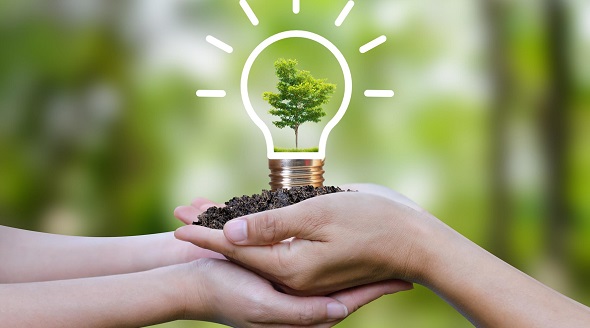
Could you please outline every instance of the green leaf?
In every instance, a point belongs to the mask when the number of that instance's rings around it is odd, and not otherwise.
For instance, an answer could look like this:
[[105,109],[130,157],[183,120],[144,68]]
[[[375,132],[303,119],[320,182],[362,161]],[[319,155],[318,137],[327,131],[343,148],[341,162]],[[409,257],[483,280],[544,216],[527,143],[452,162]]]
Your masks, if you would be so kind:
[[276,74],[279,80],[277,87],[278,93],[268,92],[263,93],[263,99],[269,103],[272,108],[269,112],[272,116],[277,116],[280,120],[272,122],[275,126],[281,129],[287,127],[294,129],[296,132],[296,139],[299,126],[307,122],[319,123],[326,114],[321,106],[328,103],[336,89],[336,85],[328,83],[326,79],[315,79],[309,71],[300,70],[296,68],[298,61],[291,59],[278,59],[274,64]]

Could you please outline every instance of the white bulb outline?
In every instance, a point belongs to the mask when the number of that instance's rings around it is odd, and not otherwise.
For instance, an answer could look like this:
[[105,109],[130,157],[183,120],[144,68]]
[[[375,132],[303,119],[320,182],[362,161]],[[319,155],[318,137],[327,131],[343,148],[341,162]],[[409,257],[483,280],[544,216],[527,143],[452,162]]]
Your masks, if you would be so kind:
[[[338,124],[345,114],[349,107],[352,96],[352,75],[348,64],[344,56],[334,44],[325,38],[317,34],[308,31],[298,30],[291,30],[278,33],[261,42],[253,51],[248,58],[244,67],[241,78],[241,94],[243,103],[249,116],[262,132],[266,141],[267,149],[267,155],[269,159],[325,159],[327,142],[329,135],[334,127]],[[289,38],[302,38],[311,40],[319,43],[328,49],[337,59],[342,69],[344,77],[344,95],[342,103],[335,116],[328,123],[321,133],[318,152],[297,153],[287,152],[276,153],[274,150],[274,142],[269,129],[266,125],[256,113],[251,103],[248,91],[248,86],[249,74],[256,59],[267,47],[278,41]]]

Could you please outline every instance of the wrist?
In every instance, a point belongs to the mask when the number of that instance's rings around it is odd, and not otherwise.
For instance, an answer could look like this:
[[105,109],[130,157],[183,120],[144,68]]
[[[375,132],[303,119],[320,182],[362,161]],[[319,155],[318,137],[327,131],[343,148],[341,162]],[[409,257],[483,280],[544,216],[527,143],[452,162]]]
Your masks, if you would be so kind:
[[[94,294],[106,297],[103,302],[97,301],[98,308],[93,305],[92,309],[98,313],[110,313],[108,320],[112,326],[123,327],[135,327],[152,325],[182,319],[184,315],[185,306],[183,289],[180,283],[181,272],[177,266],[171,266],[135,273],[95,278],[101,281],[109,281],[108,286],[98,286],[98,284],[84,284],[88,286],[93,286],[101,291],[108,290],[115,292],[123,292],[127,296],[119,300],[110,293],[106,295],[100,292]],[[102,303],[109,305],[105,308],[99,308]],[[90,306],[91,302],[82,303]]]
[[416,265],[416,282],[436,291],[441,289],[446,283],[448,279],[461,279],[460,274],[458,277],[456,272],[460,271],[466,274],[468,273],[458,269],[459,263],[464,263],[463,259],[475,258],[475,256],[472,252],[471,241],[470,241],[437,219],[435,224],[428,231],[426,242],[422,243],[422,262],[414,265]]
[[145,272],[153,276],[149,279],[157,283],[160,297],[160,305],[165,312],[167,317],[166,321],[183,320],[186,316],[188,306],[187,299],[187,288],[185,281],[189,271],[181,265],[174,265],[155,269]]
[[167,232],[156,235],[159,238],[161,247],[159,247],[158,254],[158,258],[161,266],[178,264],[187,263],[193,260],[189,255],[189,250],[194,246],[187,243],[179,240],[175,238],[173,232]]
[[[189,255],[190,248],[188,244],[178,240],[174,237],[173,232],[167,232],[150,235],[140,236],[136,238],[143,238],[143,242],[137,245],[142,245],[138,252],[140,252],[141,264],[145,269],[149,269],[185,263],[189,262],[192,260]],[[148,252],[143,249],[143,248],[151,250]]]
[[214,292],[208,284],[206,280],[208,259],[201,259],[191,262],[173,266],[176,272],[175,287],[179,298],[177,304],[181,304],[182,309],[179,320],[187,320],[213,321],[215,310],[211,301],[210,292]]
[[[425,212],[419,212],[408,209],[409,213],[399,213],[399,207],[394,214],[399,217],[404,217],[405,222],[400,225],[398,220],[390,220],[396,224],[391,229],[393,238],[389,238],[390,244],[387,249],[393,250],[388,262],[388,270],[393,273],[392,279],[401,279],[417,283],[424,284],[430,281],[434,276],[438,274],[439,267],[444,266],[439,264],[446,254],[452,254],[452,244],[453,238],[451,229],[435,217]],[[403,230],[403,234],[398,233]]]

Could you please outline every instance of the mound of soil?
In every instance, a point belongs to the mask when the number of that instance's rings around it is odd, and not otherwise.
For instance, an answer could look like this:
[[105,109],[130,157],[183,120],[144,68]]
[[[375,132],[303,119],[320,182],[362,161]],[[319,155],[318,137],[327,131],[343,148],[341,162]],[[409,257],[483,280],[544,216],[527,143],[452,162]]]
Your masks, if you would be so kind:
[[340,188],[331,186],[316,188],[309,186],[304,187],[296,187],[274,191],[263,190],[261,194],[257,194],[250,196],[235,197],[225,203],[226,207],[212,207],[198,217],[199,221],[192,224],[203,226],[214,229],[223,229],[224,224],[232,219],[251,214],[292,205],[313,197],[345,191]]

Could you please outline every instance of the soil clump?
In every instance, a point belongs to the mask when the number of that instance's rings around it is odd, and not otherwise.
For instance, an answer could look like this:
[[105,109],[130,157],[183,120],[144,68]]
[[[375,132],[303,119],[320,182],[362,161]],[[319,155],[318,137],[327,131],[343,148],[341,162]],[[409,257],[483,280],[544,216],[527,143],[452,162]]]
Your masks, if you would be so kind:
[[222,229],[226,222],[238,217],[269,210],[276,209],[295,204],[317,196],[341,192],[346,192],[338,187],[329,186],[317,188],[310,186],[296,187],[274,191],[263,190],[261,194],[257,194],[250,196],[235,197],[225,203],[225,207],[212,207],[197,217],[200,220],[192,223],[194,225],[204,226],[213,229]]

